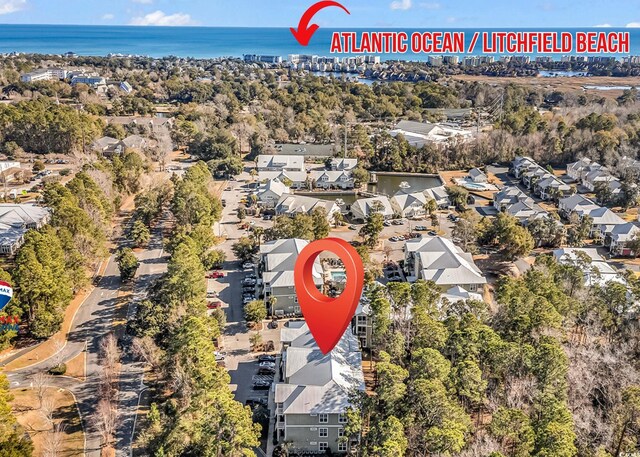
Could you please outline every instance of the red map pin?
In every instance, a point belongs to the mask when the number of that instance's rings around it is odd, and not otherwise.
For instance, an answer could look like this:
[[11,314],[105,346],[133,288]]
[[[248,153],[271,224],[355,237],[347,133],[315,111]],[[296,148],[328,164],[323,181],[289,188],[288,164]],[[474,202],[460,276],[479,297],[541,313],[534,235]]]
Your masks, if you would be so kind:
[[[297,259],[294,270],[294,280],[298,299],[302,312],[313,337],[323,354],[330,352],[339,341],[347,328],[356,310],[362,293],[364,282],[364,269],[361,258],[357,252],[347,241],[337,238],[326,238],[309,243],[301,252]],[[323,294],[317,289],[313,277],[313,269],[314,263],[319,254],[324,251],[328,251],[337,255],[343,262],[346,272],[346,287],[339,297],[331,298]]]

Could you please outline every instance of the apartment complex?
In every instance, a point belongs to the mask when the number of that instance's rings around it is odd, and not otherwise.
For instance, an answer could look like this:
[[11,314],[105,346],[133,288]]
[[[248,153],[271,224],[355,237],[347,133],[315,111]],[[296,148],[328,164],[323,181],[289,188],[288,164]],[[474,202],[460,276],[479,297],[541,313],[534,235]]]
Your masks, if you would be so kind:
[[421,238],[407,241],[405,245],[405,266],[409,281],[414,281],[420,279],[432,281],[441,288],[443,292],[454,286],[460,286],[470,292],[482,292],[486,279],[474,262],[471,254],[465,252],[450,240],[439,236]]
[[[260,247],[258,268],[262,278],[262,291],[260,295],[264,295],[264,299],[269,308],[270,315],[278,316],[289,315],[300,315],[301,311],[295,291],[294,268],[298,255],[309,242],[301,239],[280,239],[262,244]],[[316,285],[321,287],[323,283],[322,269],[319,260],[315,262],[313,275]]]
[[40,228],[49,222],[51,214],[48,208],[41,207],[29,204],[0,204],[0,255],[15,255],[24,242],[24,236],[29,229],[36,229]]
[[344,436],[344,426],[347,422],[346,413],[351,404],[349,396],[358,391],[365,391],[364,378],[362,370],[362,358],[358,340],[349,328],[332,351],[325,355],[320,351],[304,321],[291,321],[281,332],[282,351],[280,369],[280,381],[275,386],[274,398],[276,410],[275,418],[277,442],[288,442],[291,454],[302,454],[347,453],[350,444]]
[[256,166],[258,171],[294,171],[301,172],[305,171],[304,164],[304,157],[301,155],[259,155],[256,160]]

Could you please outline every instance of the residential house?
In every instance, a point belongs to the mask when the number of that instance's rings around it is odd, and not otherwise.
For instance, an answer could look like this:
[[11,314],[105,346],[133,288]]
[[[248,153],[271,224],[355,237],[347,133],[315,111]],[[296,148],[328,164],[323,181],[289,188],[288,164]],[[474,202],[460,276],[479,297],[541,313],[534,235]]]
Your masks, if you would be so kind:
[[605,237],[613,230],[615,226],[624,224],[627,222],[608,208],[599,207],[588,212],[588,215],[593,219],[592,223],[592,227],[590,231],[590,236],[599,239]]
[[[262,283],[257,287],[262,288],[261,294],[269,307],[270,314],[275,316],[292,315],[300,315],[301,311],[295,290],[294,274],[293,272],[298,255],[309,242],[301,239],[281,239],[264,243],[260,247],[258,268],[261,273]],[[319,259],[314,263],[313,277],[316,284],[319,288],[323,284],[322,269]]]
[[333,213],[340,212],[340,208],[335,201],[322,200],[307,196],[282,194],[283,195],[276,205],[275,210],[278,215],[284,214],[292,217],[298,214],[312,214],[316,208],[324,208],[327,214],[327,218],[330,223],[333,219]]
[[602,285],[606,284],[612,281],[625,284],[624,279],[620,276],[615,268],[606,262],[604,258],[598,253],[596,248],[562,248],[553,251],[553,255],[560,263],[575,266],[584,272],[585,285],[590,286],[597,284]]
[[535,161],[529,157],[523,156],[517,156],[512,163],[511,172],[516,178],[520,179],[524,173],[531,169],[539,167]]
[[482,291],[484,285],[488,282],[474,262],[472,255],[463,251],[450,240],[439,236],[428,236],[418,239],[408,240],[405,244],[405,267],[409,282],[421,279],[432,281],[444,291],[454,286],[460,286],[470,292]]
[[304,162],[304,157],[301,155],[259,155],[257,158],[257,167],[258,171],[296,171],[300,172],[305,171]]
[[473,132],[469,130],[461,129],[451,125],[443,124],[426,123],[406,120],[400,120],[394,129],[389,132],[391,136],[395,137],[400,134],[412,146],[419,148],[426,144],[443,142],[452,139],[467,140],[473,136]]
[[373,212],[377,212],[383,215],[384,219],[391,219],[395,214],[390,201],[386,196],[378,196],[376,197],[365,198],[356,200],[351,206],[351,210],[353,219],[363,221]]
[[354,189],[354,180],[350,172],[346,171],[320,170],[310,171],[310,178],[314,187],[326,189]]
[[572,163],[567,164],[566,168],[567,170],[567,176],[576,181],[581,181],[582,172],[585,168],[589,166],[592,162],[589,158],[581,158],[577,161]]
[[619,161],[618,166],[618,168],[624,170],[633,170],[639,173],[640,173],[640,160],[638,160],[625,156]]
[[291,188],[298,189],[308,188],[308,175],[306,171],[291,171],[284,170],[280,171],[258,171],[258,182],[264,183],[270,180],[277,179],[284,183],[289,184]]
[[570,185],[566,184],[561,180],[550,173],[546,173],[537,180],[534,185],[534,191],[544,200],[550,200],[554,198],[558,198],[570,194],[572,190]]
[[580,182],[584,184],[590,174],[593,174],[594,177],[598,175],[605,175],[609,174],[607,167],[604,166],[596,162],[591,162],[590,164],[584,167],[580,171]]
[[342,439],[347,421],[346,412],[352,406],[351,399],[354,392],[364,392],[365,386],[362,368],[362,357],[357,339],[348,328],[335,348],[327,354],[322,354],[304,321],[292,321],[280,331],[283,349],[280,359],[280,372],[274,390],[276,442],[288,442],[290,452],[295,455],[324,454],[329,452],[333,455],[346,453],[352,443]]
[[120,155],[124,152],[125,146],[120,140],[111,137],[105,136],[94,141],[92,145],[92,149],[98,153],[106,157],[112,157],[115,155]]
[[530,205],[534,205],[534,200],[528,195],[515,186],[506,186],[501,191],[494,194],[493,205],[498,211],[504,210],[513,204],[521,202]]
[[559,211],[563,217],[568,218],[571,213],[575,212],[581,215],[599,207],[596,203],[580,194],[575,194],[568,197],[562,198],[558,201]]
[[439,303],[439,307],[446,303],[453,304],[462,301],[472,300],[477,301],[484,301],[482,295],[478,293],[470,292],[458,285],[452,287],[442,294]]
[[628,247],[628,243],[640,237],[640,228],[632,222],[626,222],[628,223],[615,225],[610,232],[606,234],[604,244],[609,246],[610,251],[613,255],[630,256],[639,254]]
[[131,135],[122,140],[122,144],[124,145],[125,149],[134,149],[138,151],[143,151],[147,146],[147,140],[139,135]]
[[548,170],[538,165],[537,165],[522,172],[521,179],[524,185],[529,189],[534,190],[534,187],[537,181],[547,177],[552,176]]
[[468,175],[468,179],[473,182],[476,183],[487,183],[488,179],[486,174],[481,170],[477,168],[474,168],[469,171]]
[[615,177],[611,176],[608,170],[604,167],[600,168],[590,172],[583,179],[582,183],[589,191],[594,192],[599,182],[606,183],[612,180],[618,180]]
[[276,178],[266,182],[266,183],[261,184],[256,194],[258,200],[258,204],[264,208],[274,208],[283,195],[287,194],[291,194],[290,188],[288,187]]
[[330,169],[336,171],[350,171],[357,167],[358,160],[355,158],[332,158],[330,165]]
[[30,229],[38,229],[49,222],[51,214],[50,209],[30,204],[0,204],[0,255],[15,255],[24,242],[24,235]]
[[445,186],[437,186],[439,187],[430,188],[423,191],[423,192],[427,197],[429,199],[435,199],[436,203],[439,208],[446,208],[451,205],[451,201],[447,192]]
[[402,191],[398,191],[390,200],[392,207],[395,213],[400,215],[403,217],[411,219],[425,216],[426,212],[425,207],[429,199],[424,192],[417,192],[409,193]]

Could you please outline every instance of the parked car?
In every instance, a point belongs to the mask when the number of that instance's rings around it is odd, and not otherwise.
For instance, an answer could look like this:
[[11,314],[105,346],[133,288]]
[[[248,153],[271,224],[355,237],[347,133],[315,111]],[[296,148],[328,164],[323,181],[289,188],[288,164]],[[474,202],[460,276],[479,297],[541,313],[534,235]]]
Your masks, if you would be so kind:
[[384,226],[388,227],[392,225],[393,224],[389,221],[384,221],[383,224]]
[[258,370],[258,374],[261,375],[268,375],[275,374],[275,367],[260,367]]
[[245,262],[242,266],[243,269],[251,269],[255,267],[255,264],[249,262]]
[[259,367],[264,368],[264,367],[269,368],[275,368],[275,361],[262,361],[259,363]]
[[271,362],[275,363],[276,357],[277,356],[272,355],[264,354],[259,356],[258,357],[258,361],[261,362]]
[[264,215],[263,218],[263,220],[272,220],[273,218],[273,216],[271,215]]
[[437,236],[437,233],[434,231],[432,230],[427,233],[430,236]]
[[252,397],[247,399],[246,398],[245,405],[252,407],[250,408],[254,408],[257,406],[265,406],[265,408],[268,404],[268,399],[263,397],[257,398]]
[[245,276],[245,279],[251,279],[256,280],[257,278],[257,277],[255,273],[250,273]]
[[426,231],[429,229],[425,226],[419,225],[418,224],[415,228],[416,231]]
[[269,381],[259,380],[253,382],[252,387],[255,390],[268,390],[270,387],[273,381]]
[[250,286],[255,286],[256,282],[256,280],[251,278],[245,278],[242,283],[243,283],[243,286],[249,285]]
[[394,225],[402,225],[404,224],[404,220],[402,219],[395,219],[397,220],[393,220],[392,223]]
[[206,297],[209,298],[216,298],[218,297],[218,293],[215,291],[207,291]]
[[207,308],[210,309],[217,309],[221,307],[222,306],[222,302],[218,300],[214,300],[216,301],[211,301],[207,303]]
[[226,360],[225,359],[226,354],[225,354],[221,352],[215,351],[214,353],[215,359],[217,362],[222,361]]
[[210,279],[215,279],[222,278],[224,277],[224,273],[219,271],[213,271],[213,272],[208,274],[206,277]]

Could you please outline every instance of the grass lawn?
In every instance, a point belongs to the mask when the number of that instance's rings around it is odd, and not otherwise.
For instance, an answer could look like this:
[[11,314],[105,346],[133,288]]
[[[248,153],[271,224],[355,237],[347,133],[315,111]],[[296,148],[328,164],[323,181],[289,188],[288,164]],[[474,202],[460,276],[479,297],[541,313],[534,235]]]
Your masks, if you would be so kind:
[[[61,457],[84,456],[84,433],[75,400],[69,391],[56,388],[47,388],[44,397],[48,401],[53,401],[54,410],[52,415],[54,424],[62,424],[63,428],[61,432],[60,447],[57,456]],[[34,445],[34,457],[42,456],[49,443],[53,441],[53,434],[50,426],[39,406],[39,402],[36,389],[14,389],[10,392],[15,396],[12,405],[18,421],[30,435]]]

